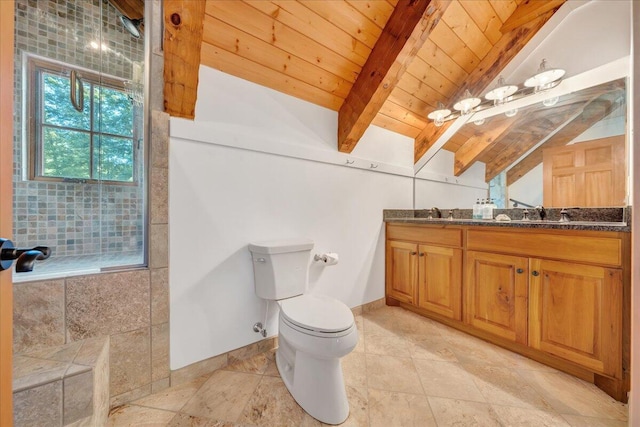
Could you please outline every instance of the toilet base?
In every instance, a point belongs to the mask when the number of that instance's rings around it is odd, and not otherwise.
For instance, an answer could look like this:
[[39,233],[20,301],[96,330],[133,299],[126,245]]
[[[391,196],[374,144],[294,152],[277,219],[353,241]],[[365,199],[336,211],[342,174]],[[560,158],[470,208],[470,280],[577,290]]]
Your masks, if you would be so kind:
[[349,406],[346,394],[340,359],[318,359],[300,351],[295,352],[286,341],[279,337],[279,347],[276,352],[276,362],[278,370],[283,381],[294,399],[309,415],[326,424],[340,424],[346,420],[349,414]]

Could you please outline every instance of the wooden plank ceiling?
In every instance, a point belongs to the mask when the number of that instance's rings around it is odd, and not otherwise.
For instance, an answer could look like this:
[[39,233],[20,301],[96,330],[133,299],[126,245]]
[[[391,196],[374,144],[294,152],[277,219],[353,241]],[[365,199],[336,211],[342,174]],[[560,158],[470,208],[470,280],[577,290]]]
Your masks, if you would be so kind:
[[[416,139],[415,152],[416,161],[448,126],[436,127],[426,117],[440,101],[450,107],[466,88],[476,95],[483,93],[504,67],[555,12],[565,0],[333,0],[329,1],[299,0],[206,0],[199,59],[202,64],[339,112],[339,151],[351,152],[368,126],[373,124]],[[176,75],[180,54],[185,55],[185,44],[176,31],[176,13],[196,15],[190,8],[191,1],[165,0],[165,23],[171,31],[165,31],[165,52],[179,52],[165,59],[165,83],[175,92],[175,84],[197,88],[197,76]],[[467,144],[468,139],[458,136],[445,145],[445,149],[456,152]],[[187,107],[166,108],[171,115],[193,117],[192,110]],[[488,148],[474,150],[473,160],[488,161]],[[173,5],[169,14],[166,7],[167,2]],[[194,49],[200,41],[189,41]],[[172,95],[165,92],[165,100]]]

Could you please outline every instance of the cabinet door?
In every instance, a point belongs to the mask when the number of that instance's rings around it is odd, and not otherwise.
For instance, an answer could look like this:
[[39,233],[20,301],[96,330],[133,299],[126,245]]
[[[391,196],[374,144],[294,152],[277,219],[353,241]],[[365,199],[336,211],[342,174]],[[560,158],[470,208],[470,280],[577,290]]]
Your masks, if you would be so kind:
[[388,241],[386,249],[386,295],[399,301],[414,304],[416,299],[415,297],[417,274],[417,244],[397,241]]
[[467,251],[466,279],[465,322],[475,327],[489,332],[506,339],[526,345],[527,341],[527,286],[528,258],[480,252]]
[[461,249],[457,249],[426,245],[419,245],[418,270],[418,306],[438,314],[457,320],[461,320],[461,298],[462,254]]
[[529,330],[529,346],[539,349],[579,364],[597,372],[617,378],[621,378],[622,270],[587,265],[536,259],[531,259]]

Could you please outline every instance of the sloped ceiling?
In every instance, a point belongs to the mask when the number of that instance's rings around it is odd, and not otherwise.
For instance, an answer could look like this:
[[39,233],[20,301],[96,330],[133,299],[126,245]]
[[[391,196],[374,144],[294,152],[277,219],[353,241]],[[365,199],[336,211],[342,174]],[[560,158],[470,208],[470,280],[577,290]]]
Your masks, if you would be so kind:
[[[427,117],[440,101],[450,107],[467,88],[476,95],[483,93],[508,63],[563,4],[565,0],[348,0],[344,1],[240,0],[209,0],[203,1],[165,0],[165,108],[171,115],[193,118],[197,83],[197,65],[202,64],[339,112],[338,149],[349,153],[369,125],[373,124],[415,139],[415,160],[419,159],[448,126],[436,127]],[[443,148],[457,153],[470,138],[453,138]],[[488,156],[484,149],[474,155],[474,161]]]

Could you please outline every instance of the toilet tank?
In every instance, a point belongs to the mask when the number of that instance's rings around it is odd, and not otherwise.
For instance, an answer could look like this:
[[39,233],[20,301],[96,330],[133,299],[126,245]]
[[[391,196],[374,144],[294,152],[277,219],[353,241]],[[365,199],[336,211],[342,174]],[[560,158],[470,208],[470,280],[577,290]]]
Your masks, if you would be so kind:
[[252,255],[252,261],[254,273],[255,292],[258,297],[270,300],[277,300],[304,294],[308,276],[308,264],[311,250],[314,244],[310,239],[298,238],[296,239],[278,240],[258,242],[249,244],[249,249]]

